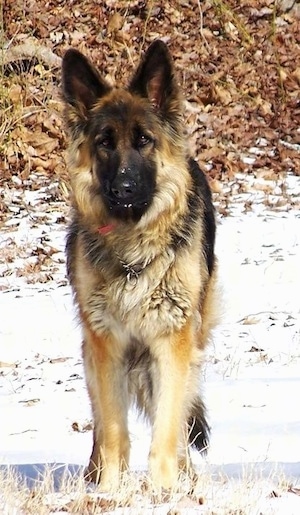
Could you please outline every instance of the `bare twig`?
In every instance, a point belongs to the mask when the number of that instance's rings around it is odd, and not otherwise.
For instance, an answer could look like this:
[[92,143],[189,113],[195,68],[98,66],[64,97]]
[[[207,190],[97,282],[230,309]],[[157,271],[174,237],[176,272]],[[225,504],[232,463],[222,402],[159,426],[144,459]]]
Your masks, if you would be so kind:
[[203,12],[201,7],[200,0],[197,0],[198,7],[200,16],[200,34],[204,42],[206,49],[209,50],[209,45],[203,31]]

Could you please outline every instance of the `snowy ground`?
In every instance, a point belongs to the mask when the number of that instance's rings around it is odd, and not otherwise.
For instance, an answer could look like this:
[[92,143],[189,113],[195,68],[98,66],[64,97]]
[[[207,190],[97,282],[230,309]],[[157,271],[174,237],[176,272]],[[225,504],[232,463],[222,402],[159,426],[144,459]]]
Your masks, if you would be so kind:
[[[281,191],[265,205],[263,188],[233,195],[227,216],[218,215],[217,255],[220,263],[220,281],[223,290],[222,319],[210,348],[204,374],[204,390],[212,428],[211,444],[207,459],[195,457],[200,471],[211,476],[213,481],[222,477],[237,481],[250,476],[268,479],[283,474],[291,486],[289,492],[278,497],[265,494],[260,501],[259,508],[239,513],[288,514],[300,513],[300,412],[299,396],[300,374],[300,210],[294,206],[299,203],[300,177],[289,177],[284,190],[290,201],[286,203],[278,202]],[[8,191],[12,214],[2,226],[0,236],[0,463],[3,470],[11,463],[27,477],[35,477],[38,465],[59,463],[72,464],[74,471],[87,462],[91,448],[90,413],[80,353],[80,331],[76,325],[70,292],[64,270],[65,206],[52,200],[48,188],[32,192]],[[132,452],[131,467],[136,470],[146,470],[150,431],[131,414]],[[207,495],[215,514],[228,513],[217,509],[212,486]],[[198,507],[178,513],[213,513]]]

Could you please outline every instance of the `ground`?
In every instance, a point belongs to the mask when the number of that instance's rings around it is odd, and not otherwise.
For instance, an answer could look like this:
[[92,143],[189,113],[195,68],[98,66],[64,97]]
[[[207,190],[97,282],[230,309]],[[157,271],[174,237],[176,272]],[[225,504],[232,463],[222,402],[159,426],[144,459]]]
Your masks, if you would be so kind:
[[[2,74],[0,90],[0,318],[0,460],[3,476],[0,489],[0,505],[3,513],[128,513],[283,514],[299,514],[300,447],[299,442],[300,416],[297,398],[300,365],[299,336],[300,179],[299,174],[299,4],[291,1],[272,2],[192,1],[162,2],[123,1],[91,2],[57,2],[6,0],[2,6]],[[126,482],[118,497],[113,499],[87,490],[76,474],[89,457],[91,442],[91,420],[82,367],[79,334],[65,271],[64,243],[69,209],[69,187],[64,158],[66,143],[60,97],[60,57],[71,44],[90,56],[108,79],[123,82],[133,70],[143,49],[158,36],[170,45],[185,99],[185,122],[193,153],[207,174],[213,190],[218,222],[217,251],[220,264],[220,292],[223,314],[208,352],[204,378],[204,390],[213,432],[207,460],[195,456],[200,477],[193,493],[183,484],[181,490],[163,499],[152,498],[140,473]],[[145,471],[149,439],[145,426],[131,413],[132,450],[132,470]],[[38,472],[45,471],[45,464],[53,465],[54,486],[48,476],[41,486],[30,481]],[[21,488],[7,473],[7,464],[14,464],[29,483]],[[68,464],[72,473],[58,494],[59,464]]]

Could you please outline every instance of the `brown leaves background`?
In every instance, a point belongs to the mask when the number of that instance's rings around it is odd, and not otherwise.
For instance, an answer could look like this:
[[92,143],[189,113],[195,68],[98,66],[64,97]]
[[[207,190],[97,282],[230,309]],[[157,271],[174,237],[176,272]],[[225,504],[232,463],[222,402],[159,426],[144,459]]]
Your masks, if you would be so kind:
[[[67,2],[38,0],[5,0],[3,8],[3,23],[2,82],[0,100],[0,185],[9,184],[12,175],[28,182],[33,172],[42,175],[46,182],[54,177],[66,184],[68,180],[65,169],[64,150],[66,145],[60,96],[60,58],[68,47],[74,46],[89,56],[108,79],[124,84],[138,62],[140,55],[152,40],[160,38],[167,42],[174,57],[179,81],[182,86],[185,103],[185,117],[186,131],[190,138],[191,150],[201,165],[209,174],[217,191],[221,184],[241,170],[253,174],[271,171],[275,174],[286,171],[299,174],[300,156],[299,152],[300,28],[300,4],[289,0],[276,1],[266,0],[210,0],[144,1],[110,0],[99,2],[88,0]],[[256,159],[255,163],[247,164],[244,158],[252,146],[263,147],[263,151]]]

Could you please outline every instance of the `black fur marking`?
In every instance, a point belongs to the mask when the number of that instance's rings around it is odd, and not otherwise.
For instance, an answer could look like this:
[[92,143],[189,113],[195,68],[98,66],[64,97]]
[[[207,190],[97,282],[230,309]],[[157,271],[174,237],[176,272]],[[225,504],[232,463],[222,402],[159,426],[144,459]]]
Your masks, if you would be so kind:
[[195,447],[198,451],[205,452],[208,446],[210,432],[210,428],[207,422],[206,418],[205,407],[199,396],[194,403],[191,415],[188,421],[189,435],[189,441],[191,445]]
[[205,175],[196,162],[192,157],[189,161],[189,169],[194,181],[197,193],[204,203],[204,239],[203,243],[209,275],[212,274],[214,266],[214,250],[216,229],[215,214],[213,205],[211,192]]
[[178,247],[188,244],[192,237],[193,233],[193,226],[195,223],[199,223],[199,212],[201,209],[201,201],[204,206],[204,237],[203,246],[209,275],[211,275],[214,267],[214,249],[216,225],[215,223],[214,208],[212,202],[211,192],[205,175],[201,170],[196,162],[191,158],[189,161],[189,171],[193,180],[193,189],[188,196],[188,211],[181,226],[172,234],[172,244],[174,248],[178,249]]
[[74,283],[74,274],[73,259],[75,255],[75,250],[78,233],[78,224],[76,218],[74,217],[72,222],[68,229],[66,244],[67,267],[67,274],[69,278],[71,285],[75,284]]

